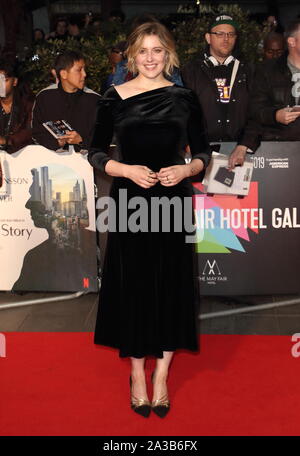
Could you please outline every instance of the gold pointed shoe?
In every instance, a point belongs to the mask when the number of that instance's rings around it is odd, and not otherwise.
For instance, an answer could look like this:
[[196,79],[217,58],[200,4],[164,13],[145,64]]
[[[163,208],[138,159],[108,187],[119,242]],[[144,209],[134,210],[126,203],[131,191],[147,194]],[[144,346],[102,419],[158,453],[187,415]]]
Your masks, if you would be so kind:
[[168,395],[166,394],[159,399],[152,402],[152,408],[153,412],[161,418],[163,418],[166,416],[170,409],[170,402],[168,398]]
[[[146,418],[149,417],[151,410],[151,404],[149,400],[144,399],[135,397],[131,391],[131,399],[130,397],[132,411],[133,410],[140,415]],[[131,375],[130,378],[130,390],[132,386],[132,384]]]
[[[167,394],[157,400],[153,401],[152,402],[151,406],[154,413],[156,413],[160,418],[164,418],[169,411],[170,409],[170,402],[168,398],[168,395]],[[153,384],[154,372],[156,371],[153,371],[151,376],[151,380]]]

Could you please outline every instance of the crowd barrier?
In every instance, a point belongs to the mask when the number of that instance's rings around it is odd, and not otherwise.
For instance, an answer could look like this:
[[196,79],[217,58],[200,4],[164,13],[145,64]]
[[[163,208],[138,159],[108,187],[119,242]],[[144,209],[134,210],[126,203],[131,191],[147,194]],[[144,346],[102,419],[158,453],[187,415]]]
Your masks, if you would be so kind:
[[[40,146],[29,146],[14,154],[1,153],[2,183],[0,190],[0,290],[41,291],[98,291],[96,249],[96,234],[93,171],[86,158],[80,154],[70,153],[57,154]],[[251,158],[254,168],[249,195],[244,197],[205,194],[202,183],[194,182],[196,214],[200,209],[204,213],[197,217],[197,240],[195,247],[197,252],[200,288],[202,295],[246,295],[299,293],[300,286],[298,278],[300,267],[300,219],[299,198],[300,182],[298,177],[300,142],[264,142]],[[220,153],[228,154],[233,148],[235,143],[222,143]]]

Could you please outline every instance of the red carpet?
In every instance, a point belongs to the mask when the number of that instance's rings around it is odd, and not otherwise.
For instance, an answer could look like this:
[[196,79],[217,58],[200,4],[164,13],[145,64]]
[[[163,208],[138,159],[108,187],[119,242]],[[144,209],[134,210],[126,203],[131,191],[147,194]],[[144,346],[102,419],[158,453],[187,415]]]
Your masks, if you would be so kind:
[[[174,358],[169,379],[169,392],[172,408],[168,416],[163,420],[152,413],[147,420],[139,416],[129,408],[129,381],[130,359],[119,359],[116,350],[93,345],[93,333],[5,333],[7,348],[6,358],[0,358],[0,386],[1,390],[0,421],[0,436],[21,435],[112,435],[196,436],[233,435],[300,435],[300,401],[299,394],[300,358],[295,358],[290,354],[293,343],[290,336],[270,336],[204,335],[200,337],[201,353],[196,355],[186,352],[177,352]],[[153,357],[147,364],[148,379],[154,365]]]

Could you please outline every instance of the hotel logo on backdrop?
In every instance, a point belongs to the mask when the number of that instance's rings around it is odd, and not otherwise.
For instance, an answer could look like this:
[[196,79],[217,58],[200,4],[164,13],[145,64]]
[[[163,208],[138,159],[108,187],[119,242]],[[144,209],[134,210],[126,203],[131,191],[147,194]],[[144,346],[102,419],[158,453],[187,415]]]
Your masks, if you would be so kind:
[[197,253],[229,253],[236,251],[246,253],[246,249],[247,243],[251,242],[250,238],[250,234],[259,235],[260,230],[273,229],[295,229],[300,228],[300,218],[297,207],[274,207],[268,212],[264,209],[258,207],[258,182],[251,182],[250,187],[249,195],[240,199],[235,196],[223,195],[217,195],[209,196],[205,194],[203,185],[200,183],[193,184],[195,189],[194,202],[194,207],[197,230],[197,238],[196,249]]
[[225,282],[228,280],[227,276],[223,276],[220,268],[216,260],[215,259],[211,260],[207,259],[207,260],[202,271],[202,273],[200,277],[199,278],[201,282],[205,282],[209,285],[214,285],[218,282]]

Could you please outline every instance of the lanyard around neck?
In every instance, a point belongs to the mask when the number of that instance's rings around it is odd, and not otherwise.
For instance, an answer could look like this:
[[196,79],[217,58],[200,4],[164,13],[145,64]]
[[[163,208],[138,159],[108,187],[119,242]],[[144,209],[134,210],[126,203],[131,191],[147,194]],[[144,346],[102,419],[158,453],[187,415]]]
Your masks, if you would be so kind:
[[238,59],[235,59],[233,68],[231,77],[229,93],[229,101],[231,97],[231,95],[232,89],[235,81],[239,65],[239,63],[240,63]]

